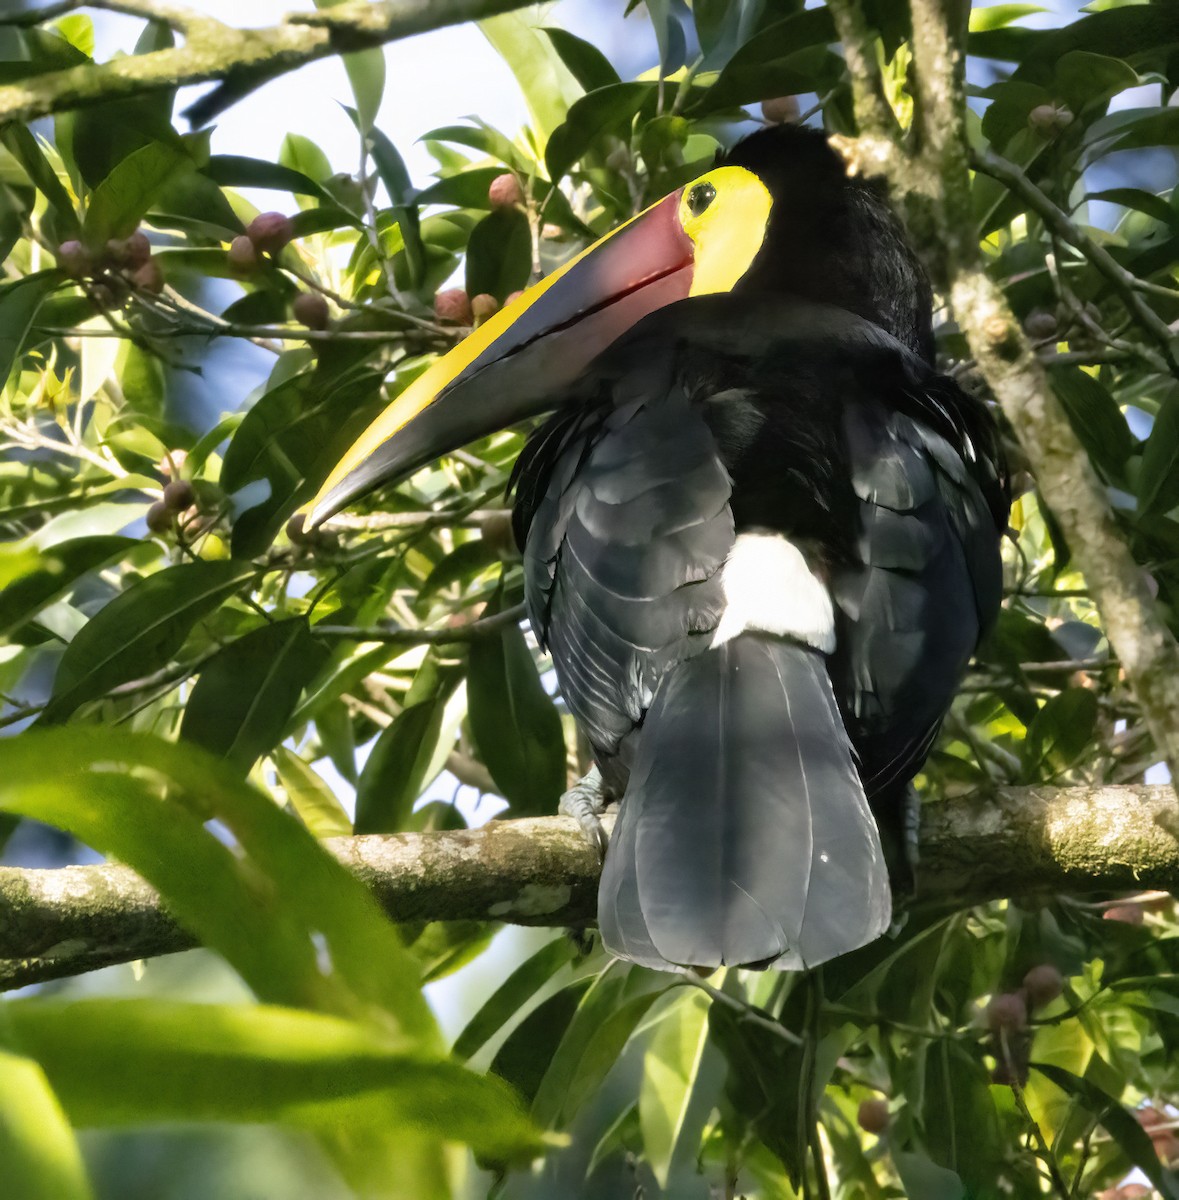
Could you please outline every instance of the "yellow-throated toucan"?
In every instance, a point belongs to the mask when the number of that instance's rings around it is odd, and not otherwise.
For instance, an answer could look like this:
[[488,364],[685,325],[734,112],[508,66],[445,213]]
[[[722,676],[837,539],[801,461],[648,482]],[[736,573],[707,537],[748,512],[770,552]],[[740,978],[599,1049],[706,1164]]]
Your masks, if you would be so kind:
[[346,454],[309,510],[314,525],[359,496],[497,428],[553,410],[528,441],[514,471],[516,535],[524,554],[527,604],[534,631],[551,652],[566,703],[594,748],[604,796],[622,798],[599,889],[599,924],[608,949],[651,967],[741,965],[812,966],[876,939],[891,923],[889,863],[899,863],[905,799],[979,638],[995,617],[1001,594],[999,542],[1010,504],[1001,450],[988,411],[933,368],[930,286],[877,186],[849,175],[821,132],[784,125],[741,140],[713,169],[604,237],[485,323],[411,385]]

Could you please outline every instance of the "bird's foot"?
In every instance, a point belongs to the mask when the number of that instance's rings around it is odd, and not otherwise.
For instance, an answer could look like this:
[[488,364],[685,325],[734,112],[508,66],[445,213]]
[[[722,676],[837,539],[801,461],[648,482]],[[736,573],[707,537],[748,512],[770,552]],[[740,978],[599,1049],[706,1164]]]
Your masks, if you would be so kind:
[[577,820],[587,840],[604,859],[608,838],[600,819],[608,804],[608,799],[599,770],[595,765],[575,784],[561,795],[558,808],[561,814],[572,817]]

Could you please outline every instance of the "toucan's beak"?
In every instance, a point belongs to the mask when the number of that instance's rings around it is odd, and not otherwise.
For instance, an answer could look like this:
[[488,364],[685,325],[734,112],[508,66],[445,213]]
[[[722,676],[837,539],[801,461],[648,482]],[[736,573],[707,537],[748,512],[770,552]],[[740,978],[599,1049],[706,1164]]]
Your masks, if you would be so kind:
[[694,242],[684,231],[678,215],[681,194],[677,191],[602,238],[485,322],[410,385],[345,454],[307,510],[307,526],[312,528],[379,484],[402,479],[439,456],[487,434],[554,407],[563,387],[575,379],[596,355],[652,311],[688,296],[692,285]]

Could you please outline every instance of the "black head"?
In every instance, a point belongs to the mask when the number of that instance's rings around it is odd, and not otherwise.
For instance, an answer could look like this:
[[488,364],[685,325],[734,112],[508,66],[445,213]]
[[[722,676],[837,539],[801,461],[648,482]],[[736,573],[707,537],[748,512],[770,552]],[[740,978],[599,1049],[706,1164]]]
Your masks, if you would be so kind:
[[821,130],[795,125],[776,125],[747,136],[719,159],[717,164],[740,166],[758,175],[774,199],[763,247],[734,291],[797,296],[838,306],[877,323],[928,361],[933,361],[931,289],[924,271],[888,203],[883,185],[848,175],[844,163]]

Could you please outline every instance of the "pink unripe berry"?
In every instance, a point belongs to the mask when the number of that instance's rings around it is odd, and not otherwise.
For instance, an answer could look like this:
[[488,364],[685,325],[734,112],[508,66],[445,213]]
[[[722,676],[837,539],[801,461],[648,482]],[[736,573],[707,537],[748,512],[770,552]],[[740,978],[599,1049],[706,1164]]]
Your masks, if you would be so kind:
[[483,322],[498,311],[499,304],[495,297],[486,293],[481,293],[471,298],[470,305],[473,317],[476,324]]
[[494,178],[489,186],[488,199],[493,209],[512,208],[522,203],[524,199],[523,191],[516,176],[511,173],[505,173]]
[[987,1007],[986,1014],[988,1026],[994,1034],[1021,1030],[1026,1026],[1028,1013],[1026,1001],[1021,993],[1013,992],[993,996]]
[[1053,964],[1040,964],[1031,968],[1024,977],[1023,985],[1032,1009],[1042,1007],[1059,997],[1063,990],[1063,978],[1061,973]]
[[862,1101],[858,1107],[857,1120],[860,1128],[867,1132],[879,1135],[888,1128],[890,1117],[888,1105],[884,1099],[874,1098]]
[[232,270],[236,273],[244,275],[254,272],[258,265],[258,254],[254,242],[247,235],[240,235],[232,240],[227,253],[228,261]]
[[294,237],[294,228],[292,220],[284,214],[276,212],[264,212],[255,217],[247,228],[247,235],[254,244],[257,250],[273,254],[282,250]]
[[88,249],[79,240],[71,239],[60,244],[57,251],[57,257],[58,265],[70,275],[76,278],[84,278],[93,272],[95,265],[93,257]]
[[801,113],[797,98],[793,95],[789,95],[765,100],[761,104],[762,113],[766,121],[773,123],[792,123],[797,121]]
[[463,325],[471,325],[473,321],[473,314],[470,300],[466,291],[460,288],[453,288],[440,291],[435,296],[434,308],[436,316],[441,320]]
[[310,330],[324,330],[329,326],[330,314],[326,299],[318,292],[301,292],[295,298],[292,304],[292,311],[296,320]]
[[135,269],[130,278],[134,286],[144,291],[155,293],[162,291],[165,283],[163,272],[156,258],[150,258],[145,262]]
[[146,516],[146,522],[148,529],[157,534],[164,534],[172,529],[174,514],[172,509],[162,501],[157,501],[148,508]]

